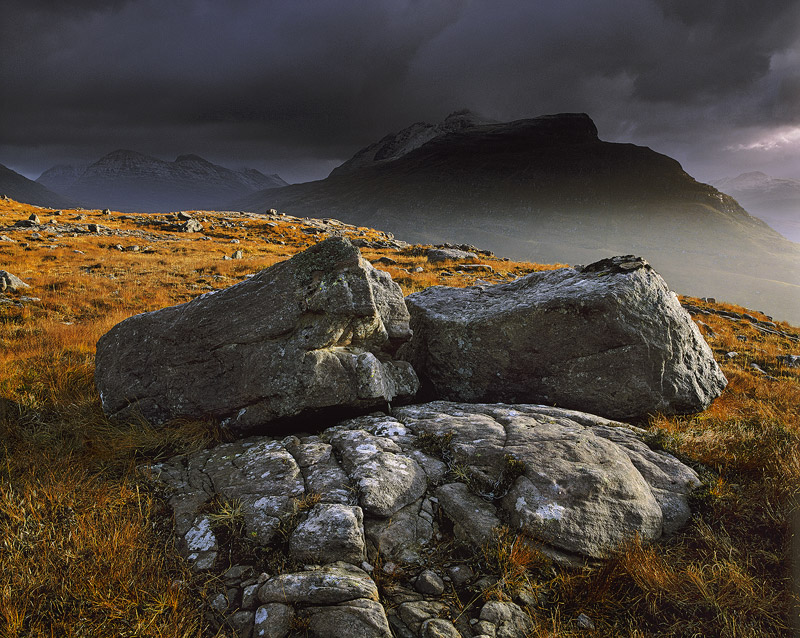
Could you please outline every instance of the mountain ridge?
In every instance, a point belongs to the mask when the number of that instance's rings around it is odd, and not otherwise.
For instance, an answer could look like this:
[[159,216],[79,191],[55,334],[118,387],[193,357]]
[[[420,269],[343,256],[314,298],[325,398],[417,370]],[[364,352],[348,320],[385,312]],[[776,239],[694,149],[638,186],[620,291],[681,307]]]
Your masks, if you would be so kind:
[[412,243],[456,242],[480,245],[511,258],[544,262],[586,263],[617,254],[641,254],[688,294],[719,296],[749,306],[766,306],[777,314],[798,319],[800,312],[800,250],[763,222],[749,214],[735,199],[691,177],[676,160],[644,146],[602,141],[591,118],[585,112],[542,116],[505,123],[472,124],[437,136],[385,159],[373,157],[394,140],[391,135],[359,152],[346,171],[335,169],[328,178],[231,201],[230,208],[259,212],[275,207],[297,216],[331,216],[353,224],[383,228]]
[[77,202],[61,195],[5,166],[0,163],[0,194],[15,200],[29,204],[40,206],[58,208],[67,208],[77,206]]
[[721,191],[734,197],[750,210],[756,216],[762,219],[787,238],[800,244],[800,180],[788,178],[777,178],[758,171],[750,171],[731,177],[715,180],[711,183]]
[[172,163],[130,149],[116,149],[83,168],[66,165],[58,165],[42,173],[37,182],[48,187],[58,187],[62,193],[89,206],[110,207],[128,211],[161,212],[169,210],[219,207],[228,200],[261,190],[286,186],[286,182],[277,175],[265,175],[253,168],[234,170],[215,164],[195,154],[181,154]]

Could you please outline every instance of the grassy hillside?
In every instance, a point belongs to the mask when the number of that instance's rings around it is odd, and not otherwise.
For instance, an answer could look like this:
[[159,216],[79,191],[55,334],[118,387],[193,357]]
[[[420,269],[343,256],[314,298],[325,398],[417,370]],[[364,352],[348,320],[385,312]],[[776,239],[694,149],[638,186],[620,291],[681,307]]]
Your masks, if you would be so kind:
[[[92,380],[95,341],[113,325],[132,314],[186,301],[210,289],[225,287],[308,246],[332,230],[366,242],[386,242],[388,237],[378,231],[287,217],[262,217],[231,213],[193,213],[204,225],[204,233],[179,233],[174,216],[104,215],[99,211],[68,211],[52,218],[48,211],[10,201],[0,201],[0,234],[14,241],[0,241],[0,267],[24,279],[32,288],[0,295],[0,636],[229,636],[207,603],[222,585],[218,576],[193,574],[181,560],[171,542],[169,513],[160,497],[135,469],[139,465],[220,442],[221,433],[213,423],[180,421],[157,431],[141,423],[111,423],[104,418]],[[653,445],[665,446],[699,470],[706,484],[694,501],[696,514],[688,528],[666,543],[645,547],[633,542],[605,565],[579,569],[545,568],[533,557],[517,550],[511,535],[488,562],[500,577],[528,580],[540,596],[528,609],[542,636],[787,636],[798,609],[791,592],[791,518],[800,490],[800,369],[787,367],[777,357],[800,354],[799,330],[780,322],[768,333],[746,318],[731,318],[734,311],[764,321],[766,316],[744,309],[686,297],[730,383],[722,396],[704,413],[687,417],[655,417],[647,424]],[[437,284],[464,286],[476,280],[504,281],[546,266],[481,258],[494,272],[460,272],[456,264],[430,265],[412,249],[361,249],[367,259],[391,258],[396,264],[382,265],[407,293]],[[9,228],[35,212],[44,224],[38,230]],[[578,630],[573,620],[580,612],[592,617],[596,631]],[[224,259],[241,249],[243,259]]]

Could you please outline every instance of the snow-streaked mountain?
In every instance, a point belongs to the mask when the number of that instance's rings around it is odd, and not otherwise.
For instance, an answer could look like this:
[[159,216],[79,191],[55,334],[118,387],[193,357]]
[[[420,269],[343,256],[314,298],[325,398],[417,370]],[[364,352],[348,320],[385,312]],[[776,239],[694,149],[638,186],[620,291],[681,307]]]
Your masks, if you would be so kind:
[[634,254],[646,257],[678,292],[699,296],[712,296],[769,312],[777,317],[800,322],[800,248],[743,209],[733,198],[687,174],[676,160],[642,146],[602,141],[589,115],[571,112],[503,123],[461,120],[462,125],[446,131],[446,121],[439,125],[416,124],[363,149],[326,179],[259,193],[231,203],[231,208],[261,212],[272,207],[296,216],[328,217],[393,232],[400,239],[421,243],[470,243],[509,257],[544,263],[589,263],[611,255]]
[[496,122],[478,115],[466,109],[451,113],[444,121],[438,124],[431,124],[423,122],[417,122],[398,132],[387,135],[379,141],[360,150],[350,159],[332,171],[330,175],[342,175],[353,172],[366,167],[393,161],[418,148],[435,138],[460,130],[484,124],[491,124]]
[[14,200],[21,202],[38,206],[56,208],[74,208],[78,203],[52,191],[43,185],[31,180],[16,172],[0,164],[0,195],[4,195]]
[[212,163],[197,155],[181,155],[172,163],[130,150],[118,150],[104,156],[84,169],[62,165],[51,168],[40,176],[37,182],[54,189],[58,186],[58,192],[94,207],[111,208],[126,211],[157,212],[185,209],[212,209],[221,207],[232,199],[266,189],[279,188],[288,184],[277,175],[265,175],[254,169],[232,170]]
[[738,201],[752,214],[762,219],[792,241],[800,243],[800,180],[794,179],[773,177],[758,171],[743,173],[737,176],[716,180],[711,183],[721,191],[732,196]]

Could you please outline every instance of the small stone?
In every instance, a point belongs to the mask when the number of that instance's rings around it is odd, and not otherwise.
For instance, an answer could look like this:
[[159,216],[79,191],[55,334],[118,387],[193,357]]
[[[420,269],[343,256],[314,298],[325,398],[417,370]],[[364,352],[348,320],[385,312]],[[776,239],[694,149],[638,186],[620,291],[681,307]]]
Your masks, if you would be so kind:
[[592,630],[596,628],[591,618],[586,615],[582,613],[576,618],[576,624],[579,629],[586,630]]
[[236,565],[229,568],[223,575],[223,579],[227,582],[237,582],[242,580],[248,573],[252,572],[252,567],[245,565]]
[[402,603],[397,608],[398,615],[405,625],[415,634],[419,634],[422,626],[424,622],[430,619],[438,617],[447,611],[447,606],[441,602],[435,601],[423,601],[418,601]]
[[209,606],[214,610],[219,613],[223,613],[227,610],[228,606],[228,599],[224,593],[219,593],[210,601]]
[[253,635],[254,638],[285,638],[289,633],[294,615],[294,611],[292,607],[279,603],[271,603],[262,606],[257,609],[254,616]]
[[226,595],[228,602],[228,608],[233,609],[240,607],[240,597],[241,593],[239,589],[235,587],[232,587],[226,590]]
[[40,218],[35,214],[31,214],[28,219],[30,221],[37,225],[40,224]]
[[418,577],[415,583],[415,588],[418,592],[429,595],[438,596],[442,594],[444,590],[444,580],[432,570],[424,570]]
[[243,588],[242,593],[242,602],[241,606],[243,609],[250,610],[255,609],[258,602],[257,593],[259,585],[257,583]]
[[515,593],[514,602],[522,606],[527,606],[531,607],[537,605],[539,601],[536,595],[528,589],[522,589]]
[[470,624],[474,620],[473,630],[476,634],[476,638],[481,635],[488,636],[493,638],[496,634],[497,629],[494,624],[485,620],[471,619]]
[[456,565],[448,568],[447,573],[455,587],[461,587],[465,585],[474,578],[474,572],[469,565]]
[[290,540],[290,553],[297,559],[303,561],[312,561],[322,564],[343,560],[355,564],[360,564],[365,558],[365,544],[362,508],[341,504],[319,503],[311,509],[306,520],[297,526]]
[[739,356],[739,353],[734,351],[728,351],[725,356],[726,356],[727,359],[733,359]]
[[294,604],[309,604],[330,605],[349,602],[361,598],[378,600],[377,586],[366,573],[354,566],[343,562],[336,562],[318,569],[281,574],[272,578],[261,586],[258,593],[259,599],[262,603],[278,602]]
[[492,623],[497,629],[496,634],[497,638],[515,638],[528,635],[533,631],[533,624],[530,618],[518,605],[509,602],[495,601],[489,601],[481,608],[480,619]]
[[186,221],[177,228],[182,232],[201,232],[203,229],[202,223],[193,218]]
[[461,635],[453,624],[453,623],[445,619],[439,618],[434,618],[425,621],[422,625],[421,632],[422,638],[461,638]]
[[110,209],[103,209],[102,212],[103,215],[110,215],[111,213]]
[[497,579],[489,575],[482,577],[474,583],[473,587],[476,591],[483,592],[493,587],[497,583]]
[[243,253],[241,250],[237,250],[231,255],[231,259],[242,259],[243,257]]
[[254,619],[254,613],[251,611],[245,611],[241,610],[234,613],[228,618],[228,622],[235,631],[238,638],[245,638],[251,636],[252,627]]

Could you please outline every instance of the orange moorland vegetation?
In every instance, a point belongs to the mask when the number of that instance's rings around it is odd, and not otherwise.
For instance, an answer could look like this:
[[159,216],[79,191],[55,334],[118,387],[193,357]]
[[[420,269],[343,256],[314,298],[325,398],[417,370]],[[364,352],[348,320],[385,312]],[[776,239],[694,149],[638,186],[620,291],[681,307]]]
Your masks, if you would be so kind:
[[[210,289],[228,286],[336,232],[377,245],[389,238],[378,231],[288,217],[192,212],[204,225],[203,233],[180,233],[176,216],[73,210],[53,211],[2,199],[0,203],[0,267],[23,279],[31,288],[0,294],[0,636],[232,636],[205,603],[218,585],[218,576],[191,573],[171,542],[169,514],[162,500],[136,469],[137,465],[220,442],[221,435],[214,423],[180,421],[157,431],[141,423],[113,423],[104,418],[92,380],[95,341],[115,323],[133,314],[185,301]],[[726,310],[766,320],[759,312],[686,298],[691,303],[730,385],[705,413],[683,417],[654,416],[647,425],[651,444],[669,449],[700,472],[705,486],[694,496],[694,519],[685,530],[665,542],[648,546],[632,542],[606,563],[580,568],[558,568],[507,529],[498,530],[496,542],[475,554],[476,566],[499,577],[498,585],[486,595],[505,598],[522,583],[540,595],[527,607],[539,636],[719,636],[742,638],[791,635],[799,604],[792,588],[792,511],[796,521],[800,478],[800,369],[787,366],[782,356],[800,354],[799,330],[781,322],[767,333],[748,320],[715,314]],[[491,269],[466,272],[451,263],[431,265],[414,249],[362,248],[370,262],[387,257],[396,263],[381,264],[408,293],[436,284],[465,286],[480,278],[489,282],[505,281],[547,267],[480,256]],[[582,612],[593,618],[595,630],[578,629],[573,619]],[[33,229],[12,226],[34,213],[42,223]],[[225,259],[239,249],[242,258]],[[475,601],[455,601],[465,607]]]

